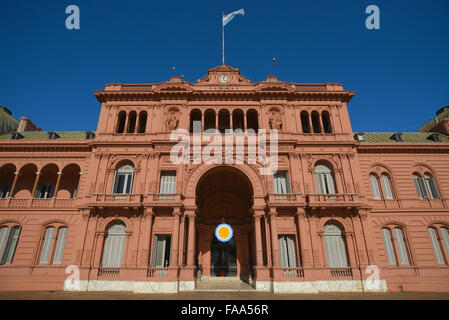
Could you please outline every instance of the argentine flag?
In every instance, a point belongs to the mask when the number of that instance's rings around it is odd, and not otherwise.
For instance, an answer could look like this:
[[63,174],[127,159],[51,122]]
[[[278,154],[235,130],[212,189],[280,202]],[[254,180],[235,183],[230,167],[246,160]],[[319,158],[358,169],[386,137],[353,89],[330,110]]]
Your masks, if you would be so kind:
[[223,16],[223,27],[231,21],[234,17],[234,16],[238,14],[244,16],[244,9],[240,9],[240,10],[230,13],[225,16]]

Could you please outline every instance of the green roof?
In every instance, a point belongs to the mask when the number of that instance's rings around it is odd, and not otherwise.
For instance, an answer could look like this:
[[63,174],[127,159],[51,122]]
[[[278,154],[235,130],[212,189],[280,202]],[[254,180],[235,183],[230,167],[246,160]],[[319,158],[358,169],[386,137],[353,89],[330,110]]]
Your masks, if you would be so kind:
[[[393,137],[394,132],[366,132],[362,134],[364,134],[365,142],[384,143],[391,143],[395,142],[396,143],[441,143],[439,142],[435,142],[432,137],[433,133],[431,132],[420,132],[402,133],[403,142],[396,142]],[[449,143],[449,136],[441,134],[439,135],[442,142]]]
[[19,123],[19,121],[13,117],[11,111],[7,108],[3,106],[0,106],[0,134],[5,133],[11,132],[17,130]]
[[449,118],[449,105],[440,109],[435,117],[427,122],[422,127],[418,129],[418,132],[424,132],[430,129],[438,123],[443,119],[445,118]]
[[[61,140],[86,140],[86,132],[90,131],[51,131],[56,133],[60,137],[54,140],[56,141]],[[49,140],[49,132],[39,131],[27,131],[18,133],[24,137],[22,139],[18,139],[18,141],[23,140]],[[6,134],[0,134],[0,140],[11,140],[11,132]],[[95,133],[94,131],[91,132]]]

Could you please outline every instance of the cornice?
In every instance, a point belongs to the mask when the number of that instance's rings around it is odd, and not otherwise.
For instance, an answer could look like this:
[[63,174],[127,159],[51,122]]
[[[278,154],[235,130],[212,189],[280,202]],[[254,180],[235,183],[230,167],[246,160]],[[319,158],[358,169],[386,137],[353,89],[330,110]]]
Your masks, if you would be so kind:
[[375,143],[365,142],[363,143],[356,143],[357,149],[359,153],[369,153],[381,151],[394,152],[400,152],[402,153],[406,151],[413,152],[426,152],[430,151],[437,152],[444,152],[449,153],[449,143],[387,143]]

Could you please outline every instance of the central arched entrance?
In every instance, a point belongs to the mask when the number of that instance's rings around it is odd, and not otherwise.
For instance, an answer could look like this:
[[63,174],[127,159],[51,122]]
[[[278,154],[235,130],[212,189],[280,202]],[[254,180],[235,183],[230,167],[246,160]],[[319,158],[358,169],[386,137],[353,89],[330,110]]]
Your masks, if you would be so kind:
[[[197,217],[197,251],[196,256],[197,264],[201,267],[203,276],[216,277],[233,277],[238,276],[246,280],[254,263],[254,250],[252,220],[251,210],[253,205],[253,190],[250,180],[243,172],[235,167],[223,165],[215,167],[205,172],[198,181],[196,188],[196,202],[198,210]],[[224,222],[232,226],[234,233],[233,237],[229,242],[223,243],[217,240],[215,236],[215,227]]]

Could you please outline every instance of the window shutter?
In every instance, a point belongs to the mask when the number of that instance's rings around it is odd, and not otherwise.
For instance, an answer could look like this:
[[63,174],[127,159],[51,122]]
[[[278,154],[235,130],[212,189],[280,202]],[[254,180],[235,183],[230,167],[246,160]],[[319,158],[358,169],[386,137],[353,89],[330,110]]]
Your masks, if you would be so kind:
[[391,188],[390,180],[388,175],[384,174],[382,174],[381,179],[384,195],[386,200],[392,200],[393,198],[393,194]]
[[373,198],[376,200],[380,200],[381,198],[381,196],[379,188],[378,181],[375,175],[371,174],[370,177],[370,182],[373,194]]
[[0,255],[1,255],[4,243],[5,243],[6,236],[8,231],[8,227],[2,227],[0,230]]
[[440,232],[442,236],[443,239],[442,239],[447,253],[449,253],[449,233],[447,228],[440,228]]
[[383,238],[386,252],[388,263],[390,265],[397,265],[396,258],[392,241],[391,234],[389,229],[384,228],[382,231]]
[[296,250],[295,245],[294,236],[287,236],[286,239],[287,241],[288,257],[289,264],[287,265],[291,268],[295,268],[297,267],[296,258]]
[[12,263],[18,240],[20,234],[21,228],[20,226],[15,226],[10,229],[9,237],[8,235],[8,237],[0,264],[8,264]]
[[278,238],[279,246],[280,262],[282,267],[287,268],[288,266],[287,247],[286,241],[286,237],[285,236],[281,236]]
[[45,232],[44,241],[42,247],[39,264],[47,264],[49,259],[50,251],[53,238],[53,236],[55,228],[53,227],[48,227]]
[[53,260],[53,264],[62,264],[62,262],[63,254],[66,240],[67,228],[63,227],[59,229],[57,241],[55,249],[55,252]]
[[433,177],[426,174],[424,177],[425,177],[425,180],[427,187],[431,199],[436,199],[439,197],[438,194],[435,182]]
[[399,255],[401,262],[402,265],[409,265],[409,261],[405,243],[404,239],[403,232],[401,229],[397,228],[394,229],[397,245],[399,251]]
[[444,259],[442,254],[440,245],[437,237],[436,230],[433,228],[428,228],[429,233],[431,241],[436,258],[437,262],[437,264],[445,264]]

